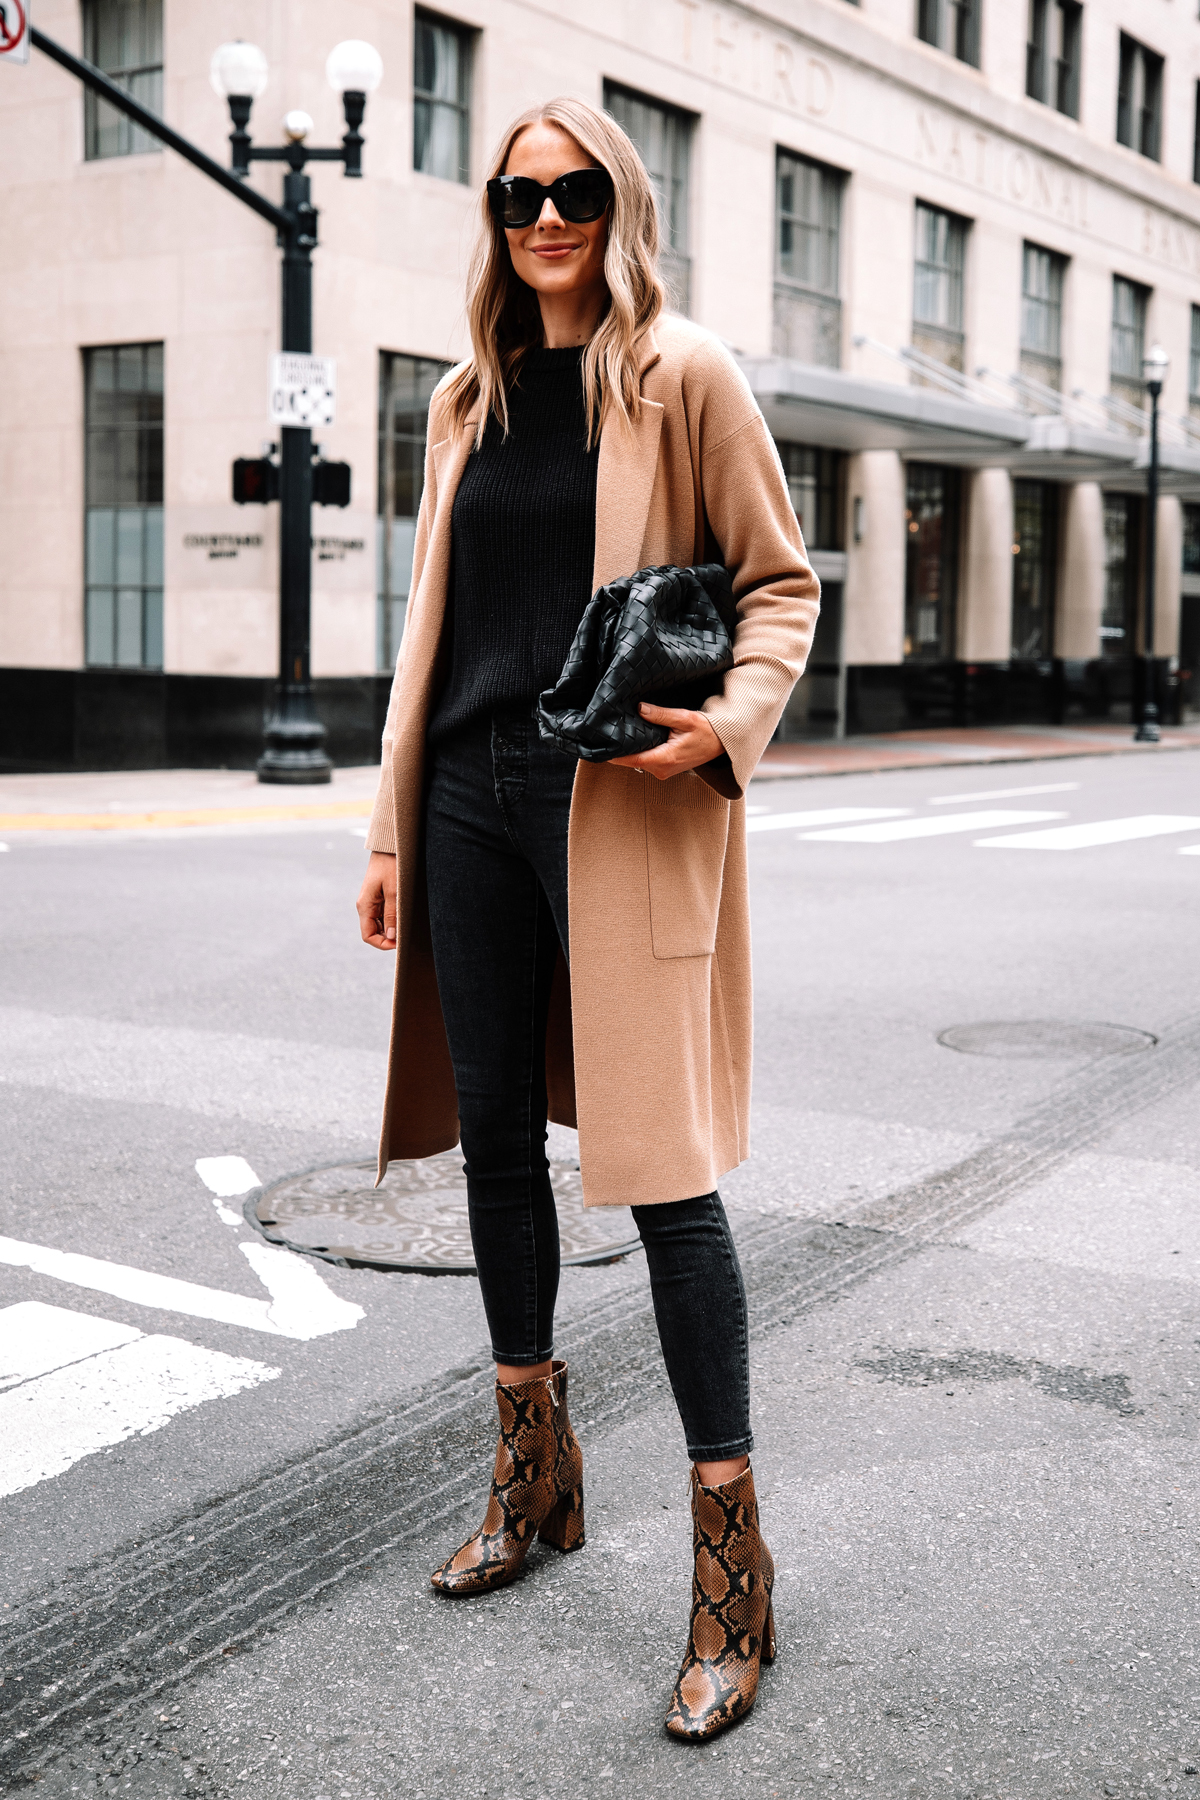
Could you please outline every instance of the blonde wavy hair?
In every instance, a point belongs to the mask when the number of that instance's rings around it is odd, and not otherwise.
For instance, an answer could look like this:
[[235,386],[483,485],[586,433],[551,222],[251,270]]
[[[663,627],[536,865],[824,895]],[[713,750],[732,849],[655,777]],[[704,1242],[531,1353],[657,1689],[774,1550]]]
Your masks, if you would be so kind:
[[[506,129],[488,170],[488,179],[504,173],[515,142],[524,130],[540,122],[556,126],[576,140],[593,164],[606,169],[613,182],[604,269],[609,299],[581,361],[589,446],[611,412],[629,424],[641,408],[637,341],[663,309],[664,289],[657,272],[659,228],[656,198],[638,151],[611,116],[580,100],[562,96],[524,112]],[[474,443],[481,444],[488,421],[494,415],[508,432],[507,390],[515,382],[527,353],[542,344],[542,323],[536,293],[516,275],[503,228],[490,212],[485,186],[481,196],[481,223],[468,275],[466,304],[473,356],[449,377],[443,391],[454,427],[460,429],[477,400],[481,402]]]

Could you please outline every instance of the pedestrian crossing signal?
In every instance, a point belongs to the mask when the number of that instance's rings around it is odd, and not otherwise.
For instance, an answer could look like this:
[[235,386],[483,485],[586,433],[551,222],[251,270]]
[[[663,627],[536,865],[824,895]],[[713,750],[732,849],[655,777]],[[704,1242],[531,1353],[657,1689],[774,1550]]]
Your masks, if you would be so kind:
[[351,466],[347,463],[318,460],[313,463],[313,501],[316,505],[345,507],[350,504],[351,492]]
[[233,464],[233,477],[232,492],[234,501],[239,505],[252,504],[266,504],[279,498],[279,467],[267,458],[248,459],[239,457]]

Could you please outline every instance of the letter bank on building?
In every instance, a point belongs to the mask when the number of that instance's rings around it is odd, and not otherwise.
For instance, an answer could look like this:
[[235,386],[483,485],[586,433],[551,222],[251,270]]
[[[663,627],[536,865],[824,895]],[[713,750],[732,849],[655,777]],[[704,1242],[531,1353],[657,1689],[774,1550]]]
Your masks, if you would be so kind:
[[[426,10],[399,2],[185,6],[181,0],[40,0],[38,27],[97,64],[212,155],[226,161],[229,118],[208,82],[212,51],[231,36],[260,44],[271,74],[250,122],[257,142],[275,143],[286,110],[308,111],[318,144],[341,138],[340,108],[321,71],[340,37],[370,38],[386,69],[368,110],[363,181],[316,163],[315,352],[337,360],[337,414],[320,447],[354,471],[350,508],[314,510],[312,656],[317,698],[336,760],[372,760],[404,619],[431,387],[467,347],[462,290],[489,148],[516,111],[559,92],[607,106],[637,143],[660,197],[670,303],[715,332],[737,355],[769,420],[826,599],[812,662],[780,729],[790,737],[978,721],[1129,718],[1143,637],[1148,453],[1143,355],[1156,342],[1171,356],[1163,395],[1154,649],[1168,718],[1200,700],[1200,27],[1178,0],[786,0],[739,6],[696,0],[564,0],[552,9],[496,0]],[[268,368],[279,343],[277,250],[267,226],[36,52],[26,67],[0,67],[4,323],[0,355],[0,765],[12,769],[254,763],[277,664],[278,507],[233,504],[230,465],[268,446]],[[277,199],[280,170],[268,162],[249,179]]]

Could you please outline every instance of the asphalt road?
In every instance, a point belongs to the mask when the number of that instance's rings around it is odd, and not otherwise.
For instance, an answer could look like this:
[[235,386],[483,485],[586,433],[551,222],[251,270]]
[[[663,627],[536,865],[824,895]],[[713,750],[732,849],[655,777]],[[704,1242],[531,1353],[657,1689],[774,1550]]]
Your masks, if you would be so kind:
[[[350,1271],[270,1252],[203,1183],[197,1160],[239,1157],[263,1180],[372,1151],[391,970],[358,944],[353,910],[363,839],[344,824],[16,837],[0,859],[0,1139],[5,1177],[0,1306],[27,1364],[0,1368],[3,1576],[2,1778],[10,1792],[347,1800],[380,1796],[946,1796],[953,1800],[1200,1794],[1196,1422],[1200,1351],[1200,755],[1163,754],[756,784],[751,848],[757,971],[756,1154],[724,1186],[750,1285],[758,1488],[777,1565],[780,1650],[751,1719],[702,1752],[667,1741],[660,1724],[684,1638],[689,1573],[686,1460],[658,1358],[641,1258],[564,1273],[558,1332],[587,1463],[588,1547],[569,1559],[536,1549],[520,1585],[484,1600],[448,1604],[428,1589],[427,1571],[478,1521],[493,1434],[481,1313],[473,1280]],[[954,1027],[1050,1024],[1032,1043],[988,1031],[939,1042]],[[1036,834],[1129,819],[1159,823],[1050,841]],[[1093,1021],[1157,1039],[1078,1034]]]

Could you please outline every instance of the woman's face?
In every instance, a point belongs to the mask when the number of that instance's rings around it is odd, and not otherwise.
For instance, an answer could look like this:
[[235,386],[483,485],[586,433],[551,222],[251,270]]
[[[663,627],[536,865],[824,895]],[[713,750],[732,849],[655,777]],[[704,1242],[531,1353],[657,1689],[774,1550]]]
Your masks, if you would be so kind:
[[[531,226],[505,231],[514,270],[522,281],[543,296],[581,294],[604,287],[604,262],[608,230],[608,212],[586,225],[565,222],[549,198],[545,199],[540,217]],[[503,173],[530,178],[547,187],[561,175],[597,164],[567,132],[549,123],[538,123],[523,130],[511,150]]]

